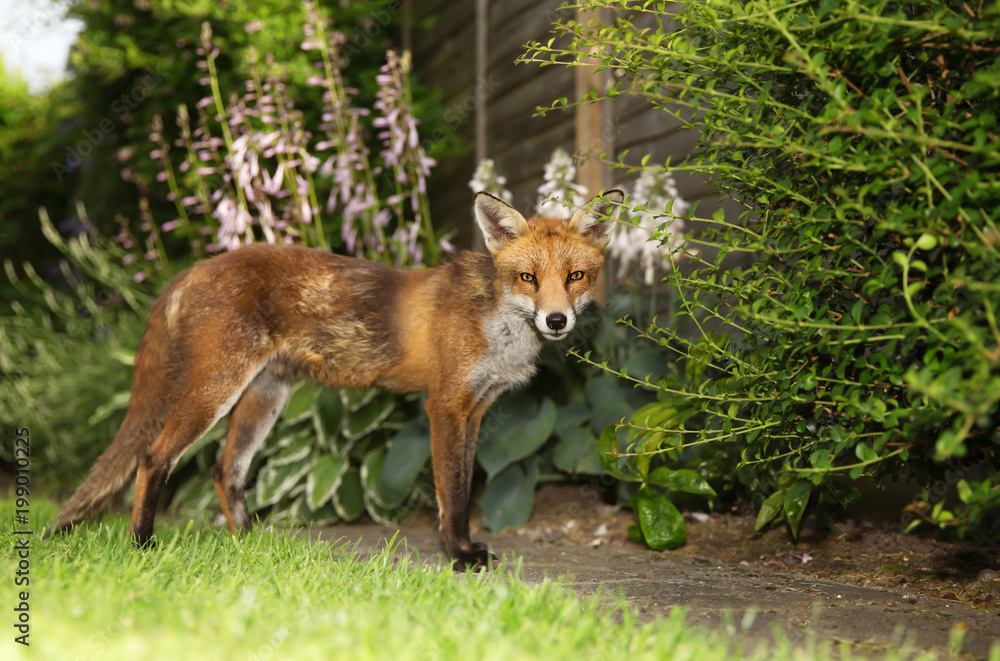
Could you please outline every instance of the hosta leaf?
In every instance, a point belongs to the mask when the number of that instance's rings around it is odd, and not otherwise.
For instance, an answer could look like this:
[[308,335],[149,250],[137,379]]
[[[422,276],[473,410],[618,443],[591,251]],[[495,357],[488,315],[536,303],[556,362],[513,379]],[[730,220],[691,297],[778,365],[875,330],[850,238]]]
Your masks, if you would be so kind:
[[306,485],[306,502],[310,510],[315,511],[328,502],[333,496],[348,465],[347,461],[334,455],[327,454],[321,456],[308,474]]
[[372,401],[380,392],[375,389],[366,389],[362,390],[354,389],[342,389],[343,401],[348,412],[353,412],[358,410]]
[[527,469],[520,463],[509,466],[488,482],[481,500],[482,517],[484,526],[492,532],[498,532],[509,527],[513,528],[521,526],[528,521],[534,504],[535,492],[539,477],[538,460],[533,458],[527,462]]
[[392,440],[387,451],[382,469],[382,481],[386,495],[391,502],[403,502],[411,492],[418,476],[430,460],[430,440],[429,431],[417,421],[412,421],[402,427]]
[[553,432],[557,413],[555,404],[546,397],[538,408],[537,414],[531,417],[525,417],[521,410],[510,408],[498,408],[498,413],[508,416],[504,422],[491,431],[484,420],[479,439],[479,447],[477,455],[480,464],[486,471],[490,479],[515,462],[529,456],[535,452],[546,442]]
[[626,394],[621,381],[613,375],[606,373],[602,373],[586,380],[585,390],[590,406],[595,408],[603,404],[614,402],[619,402],[623,404],[626,402]]
[[291,394],[285,406],[284,413],[284,421],[293,422],[303,418],[311,413],[314,400],[319,387],[311,382],[306,382],[299,385]]
[[619,423],[624,419],[628,419],[633,412],[633,407],[623,401],[612,400],[599,404],[592,410],[591,417],[592,427],[595,433],[601,433],[609,425]]
[[339,390],[322,389],[317,396],[314,407],[313,420],[317,434],[331,451],[338,451],[336,442],[339,436],[344,416],[344,404]]
[[272,466],[278,466],[296,462],[310,455],[316,448],[315,439],[309,435],[305,434],[301,434],[298,438],[295,438],[283,446],[283,447],[270,457],[268,464]]
[[559,434],[559,440],[553,450],[553,462],[559,470],[572,474],[600,474],[602,470],[602,464],[598,454],[598,439],[592,432],[589,425],[565,428]]
[[344,431],[347,438],[353,441],[365,436],[377,428],[380,423],[394,411],[395,401],[391,395],[384,394],[373,399],[349,415],[345,424]]
[[590,408],[585,402],[572,402],[558,407],[554,429],[557,434],[564,430],[581,427],[590,419]]
[[383,508],[389,508],[394,504],[386,493],[381,478],[385,457],[385,451],[380,447],[367,453],[362,461],[361,468],[361,477],[367,500],[371,500],[377,505]]
[[313,461],[312,457],[308,456],[297,461],[276,466],[269,462],[260,472],[256,486],[258,506],[272,505],[291,492],[311,468]]
[[365,510],[364,492],[360,472],[355,466],[346,470],[342,478],[341,483],[334,495],[333,502],[339,516],[344,520],[349,522],[358,518]]

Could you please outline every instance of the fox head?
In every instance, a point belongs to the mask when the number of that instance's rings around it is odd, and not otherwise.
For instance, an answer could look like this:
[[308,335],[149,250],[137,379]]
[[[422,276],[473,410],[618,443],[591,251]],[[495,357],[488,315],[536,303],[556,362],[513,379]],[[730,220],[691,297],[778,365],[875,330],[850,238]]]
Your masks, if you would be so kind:
[[566,337],[573,329],[578,315],[592,299],[595,285],[604,260],[603,251],[608,243],[624,198],[622,190],[611,190],[593,199],[575,212],[570,219],[544,218],[534,217],[527,220],[517,211],[502,201],[486,193],[477,193],[474,206],[476,219],[484,235],[486,246],[493,257],[503,289],[504,302],[529,318],[540,334],[547,339],[556,340]]

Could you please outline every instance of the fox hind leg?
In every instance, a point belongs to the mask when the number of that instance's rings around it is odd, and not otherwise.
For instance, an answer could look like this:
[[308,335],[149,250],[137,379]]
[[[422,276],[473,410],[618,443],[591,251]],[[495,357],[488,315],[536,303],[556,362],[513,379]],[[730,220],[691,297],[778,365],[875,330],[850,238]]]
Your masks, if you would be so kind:
[[265,440],[282,410],[290,390],[291,383],[281,379],[269,368],[259,373],[243,393],[230,414],[226,442],[221,456],[214,470],[214,484],[231,533],[235,534],[248,532],[252,526],[244,495],[246,475],[253,457]]
[[181,394],[173,399],[164,425],[159,435],[139,461],[131,523],[132,536],[138,546],[148,546],[151,540],[159,495],[171,470],[186,450],[207,432],[219,419],[230,411],[243,392],[261,370],[249,368],[238,373],[218,373],[212,376],[212,383],[180,389]]

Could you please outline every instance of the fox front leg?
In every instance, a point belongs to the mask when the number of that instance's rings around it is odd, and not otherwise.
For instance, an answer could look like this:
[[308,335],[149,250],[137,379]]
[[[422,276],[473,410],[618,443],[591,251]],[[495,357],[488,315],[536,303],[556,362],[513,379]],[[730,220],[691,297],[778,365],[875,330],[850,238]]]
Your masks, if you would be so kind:
[[480,415],[473,419],[456,411],[451,411],[435,397],[429,397],[425,405],[431,422],[431,442],[433,471],[441,523],[441,530],[449,556],[454,560],[455,571],[490,569],[498,564],[497,560],[484,544],[471,542],[469,531],[469,510],[472,476]]

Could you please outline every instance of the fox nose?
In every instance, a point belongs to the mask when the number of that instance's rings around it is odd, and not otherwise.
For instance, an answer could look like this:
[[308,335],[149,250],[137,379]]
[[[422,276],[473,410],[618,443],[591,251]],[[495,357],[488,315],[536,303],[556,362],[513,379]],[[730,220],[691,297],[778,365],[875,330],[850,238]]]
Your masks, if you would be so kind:
[[561,313],[551,313],[546,318],[546,324],[552,331],[560,331],[567,325],[567,317]]

